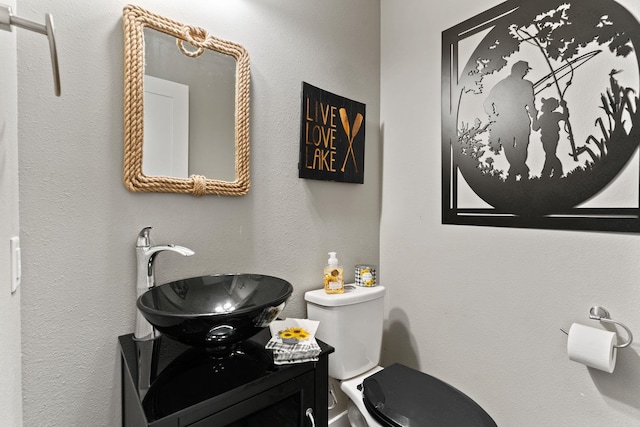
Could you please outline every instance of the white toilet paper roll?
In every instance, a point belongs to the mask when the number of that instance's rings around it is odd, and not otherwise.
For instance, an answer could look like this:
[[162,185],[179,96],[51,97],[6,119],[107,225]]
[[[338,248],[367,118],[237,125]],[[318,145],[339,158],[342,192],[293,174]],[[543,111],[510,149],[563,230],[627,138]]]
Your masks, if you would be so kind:
[[617,349],[613,346],[617,344],[617,333],[605,330],[586,326],[575,323],[572,324],[568,334],[567,351],[570,360],[610,373],[614,371],[616,361]]

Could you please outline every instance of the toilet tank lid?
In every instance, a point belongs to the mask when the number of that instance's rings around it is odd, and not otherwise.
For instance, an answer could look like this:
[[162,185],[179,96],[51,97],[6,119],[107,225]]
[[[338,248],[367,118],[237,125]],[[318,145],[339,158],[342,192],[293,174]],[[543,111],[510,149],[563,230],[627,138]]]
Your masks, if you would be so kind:
[[385,286],[365,287],[350,285],[345,285],[345,291],[341,294],[328,294],[322,289],[305,292],[305,301],[321,306],[330,307],[343,306],[355,304],[381,298],[385,295]]

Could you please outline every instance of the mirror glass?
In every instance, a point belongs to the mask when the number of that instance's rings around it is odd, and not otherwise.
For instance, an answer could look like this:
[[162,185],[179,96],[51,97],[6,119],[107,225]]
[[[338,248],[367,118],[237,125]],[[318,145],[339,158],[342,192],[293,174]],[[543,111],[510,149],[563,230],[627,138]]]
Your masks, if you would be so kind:
[[249,61],[247,52],[240,45],[213,37],[201,28],[185,25],[134,6],[125,6],[123,17],[125,41],[125,185],[132,191],[179,192],[199,196],[205,194],[244,195],[249,189]]

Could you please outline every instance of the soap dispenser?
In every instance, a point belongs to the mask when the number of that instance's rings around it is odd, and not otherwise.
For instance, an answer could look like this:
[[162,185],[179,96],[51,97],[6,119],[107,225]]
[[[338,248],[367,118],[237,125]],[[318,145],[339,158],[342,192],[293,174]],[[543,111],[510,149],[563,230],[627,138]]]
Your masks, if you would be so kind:
[[338,260],[336,256],[337,252],[329,252],[329,257],[327,265],[324,270],[324,289],[327,294],[339,294],[344,292],[343,268],[339,264]]

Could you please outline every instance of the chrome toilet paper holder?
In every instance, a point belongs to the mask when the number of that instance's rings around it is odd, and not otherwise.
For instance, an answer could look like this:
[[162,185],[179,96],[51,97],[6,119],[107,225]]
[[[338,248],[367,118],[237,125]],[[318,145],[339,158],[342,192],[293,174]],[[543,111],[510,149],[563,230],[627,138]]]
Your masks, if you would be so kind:
[[[633,335],[631,331],[627,326],[620,322],[611,319],[610,314],[606,308],[599,306],[593,306],[590,310],[589,319],[595,320],[606,323],[612,323],[623,328],[626,332],[628,336],[626,342],[619,344],[614,345],[614,348],[625,348],[629,346],[633,341]],[[561,328],[562,332],[568,335],[567,331]]]

